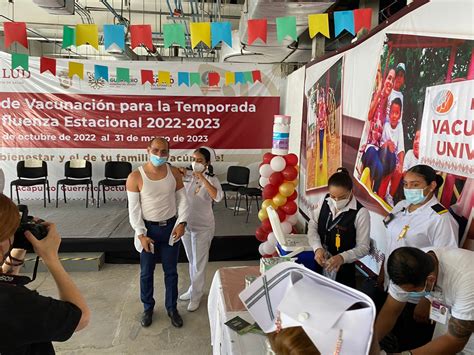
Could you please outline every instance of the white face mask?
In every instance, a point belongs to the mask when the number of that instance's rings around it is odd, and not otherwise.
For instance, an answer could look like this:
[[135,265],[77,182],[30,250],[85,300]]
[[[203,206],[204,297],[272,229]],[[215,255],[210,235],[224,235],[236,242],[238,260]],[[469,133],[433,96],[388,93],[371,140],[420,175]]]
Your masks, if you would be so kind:
[[195,162],[192,162],[192,168],[194,172],[199,172],[197,173],[205,172],[203,171],[207,168],[201,163]]
[[332,198],[330,198],[330,202],[331,202],[335,209],[340,210],[341,210],[348,205],[348,204],[350,200],[350,196],[349,198],[338,200],[337,201]]

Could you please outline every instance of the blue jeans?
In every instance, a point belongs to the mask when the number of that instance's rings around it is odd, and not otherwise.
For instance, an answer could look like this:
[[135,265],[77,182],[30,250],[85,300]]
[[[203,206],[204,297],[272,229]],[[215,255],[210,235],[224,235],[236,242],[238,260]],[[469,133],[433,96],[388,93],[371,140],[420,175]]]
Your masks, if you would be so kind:
[[169,246],[168,242],[175,223],[176,219],[172,219],[166,226],[153,225],[147,222],[145,224],[147,231],[147,236],[154,240],[154,244],[155,254],[149,253],[143,250],[140,255],[140,292],[141,300],[144,305],[144,311],[153,310],[155,303],[153,296],[154,290],[154,271],[158,256],[161,256],[162,265],[164,273],[165,289],[165,306],[168,312],[176,310],[178,293],[178,279],[177,266],[179,254],[180,242],[175,242],[173,246]]

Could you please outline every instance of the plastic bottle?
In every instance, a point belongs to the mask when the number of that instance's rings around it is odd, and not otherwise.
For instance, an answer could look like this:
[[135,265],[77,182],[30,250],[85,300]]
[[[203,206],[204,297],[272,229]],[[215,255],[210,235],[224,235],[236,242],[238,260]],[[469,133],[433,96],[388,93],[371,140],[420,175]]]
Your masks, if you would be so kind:
[[275,115],[274,118],[273,132],[272,149],[272,154],[279,155],[284,155],[288,154],[289,144],[289,137],[291,116],[283,115]]

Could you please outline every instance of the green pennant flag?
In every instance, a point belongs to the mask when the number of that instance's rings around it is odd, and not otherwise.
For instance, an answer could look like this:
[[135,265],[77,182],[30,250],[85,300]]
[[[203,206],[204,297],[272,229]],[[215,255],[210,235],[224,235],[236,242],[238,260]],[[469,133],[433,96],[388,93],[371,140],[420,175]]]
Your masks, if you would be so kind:
[[201,84],[201,77],[199,72],[197,73],[190,73],[190,86],[197,84],[199,87]]
[[11,56],[12,69],[15,69],[19,67],[23,68],[23,69],[28,71],[29,69],[29,54],[12,53]]
[[65,49],[71,46],[71,45],[75,45],[76,41],[76,39],[75,28],[70,27],[65,25],[63,28],[63,37],[62,48]]
[[185,39],[185,33],[184,24],[164,24],[163,28],[164,42],[164,48],[168,48],[174,43],[178,44],[180,47],[185,48],[186,44]]
[[287,36],[289,36],[296,41],[297,39],[296,21],[296,17],[294,16],[289,16],[287,17],[280,17],[276,18],[277,36],[277,38],[278,42],[282,43],[284,38]]
[[116,82],[124,81],[125,82],[129,83],[130,81],[130,79],[129,68],[123,68],[117,67],[116,70]]
[[246,72],[244,72],[244,83],[251,82],[249,83],[253,83],[253,79],[252,72],[248,71]]

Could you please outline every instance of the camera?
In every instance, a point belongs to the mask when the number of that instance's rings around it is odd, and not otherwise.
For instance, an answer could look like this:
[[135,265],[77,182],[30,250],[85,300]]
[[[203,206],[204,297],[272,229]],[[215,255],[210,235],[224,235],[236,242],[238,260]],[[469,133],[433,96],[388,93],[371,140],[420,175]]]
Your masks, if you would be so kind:
[[28,216],[28,207],[25,205],[18,205],[19,212],[21,213],[21,217],[20,224],[15,234],[14,239],[13,248],[26,249],[24,250],[32,251],[33,249],[32,245],[24,235],[25,231],[29,231],[39,240],[40,240],[46,237],[48,233],[48,228],[40,223],[45,222],[39,218],[35,220],[32,216]]

